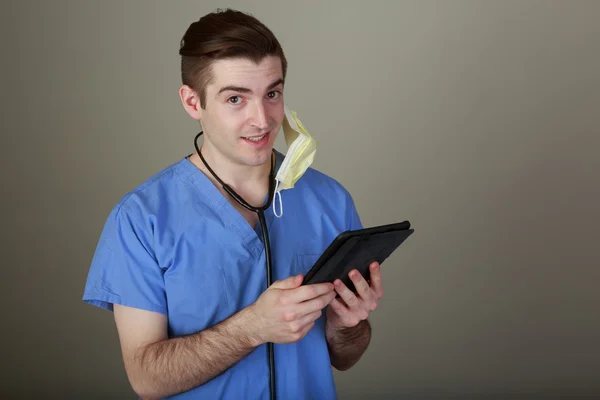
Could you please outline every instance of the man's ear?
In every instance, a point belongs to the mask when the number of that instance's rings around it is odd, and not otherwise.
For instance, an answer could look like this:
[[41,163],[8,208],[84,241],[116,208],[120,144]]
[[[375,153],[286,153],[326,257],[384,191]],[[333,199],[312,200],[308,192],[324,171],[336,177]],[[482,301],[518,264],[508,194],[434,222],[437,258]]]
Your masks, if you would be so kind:
[[182,85],[179,90],[179,95],[183,106],[186,112],[194,119],[199,121],[201,117],[202,111],[199,94],[193,89],[187,85]]

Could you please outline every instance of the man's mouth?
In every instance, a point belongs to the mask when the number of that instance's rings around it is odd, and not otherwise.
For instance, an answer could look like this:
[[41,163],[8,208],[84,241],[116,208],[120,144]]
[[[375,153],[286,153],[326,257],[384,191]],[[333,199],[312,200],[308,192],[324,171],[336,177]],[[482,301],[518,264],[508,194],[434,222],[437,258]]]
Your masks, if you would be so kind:
[[246,137],[244,138],[246,139],[253,142],[258,142],[264,138],[267,134],[267,133],[264,134],[260,136]]
[[269,131],[264,134],[260,135],[250,136],[241,138],[248,144],[255,147],[260,147],[264,146],[268,144],[270,139],[270,135],[271,131]]

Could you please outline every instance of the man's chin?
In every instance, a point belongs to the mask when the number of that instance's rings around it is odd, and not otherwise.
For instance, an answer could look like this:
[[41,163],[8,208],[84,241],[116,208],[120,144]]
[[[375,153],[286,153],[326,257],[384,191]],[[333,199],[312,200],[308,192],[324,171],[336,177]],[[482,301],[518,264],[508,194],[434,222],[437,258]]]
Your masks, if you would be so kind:
[[247,164],[250,166],[255,167],[263,166],[268,164],[269,165],[270,165],[271,159],[271,153],[268,154],[270,155],[264,156],[262,155],[259,157],[249,159]]
[[264,148],[259,152],[253,153],[255,154],[248,155],[243,158],[243,163],[250,167],[254,167],[263,166],[267,164],[270,165],[271,161],[273,147],[269,145],[269,148]]

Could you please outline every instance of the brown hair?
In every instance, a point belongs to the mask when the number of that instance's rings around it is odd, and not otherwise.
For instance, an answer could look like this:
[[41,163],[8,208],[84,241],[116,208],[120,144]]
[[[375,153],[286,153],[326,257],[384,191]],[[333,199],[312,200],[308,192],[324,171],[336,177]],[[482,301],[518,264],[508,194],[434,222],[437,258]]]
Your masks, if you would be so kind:
[[230,9],[223,10],[219,9],[214,12],[204,16],[189,26],[182,39],[180,45],[182,83],[191,87],[200,95],[200,106],[205,109],[206,101],[206,86],[211,80],[210,68],[215,61],[228,58],[247,58],[256,63],[260,62],[265,56],[272,55],[277,56],[281,59],[283,78],[285,79],[287,68],[287,61],[281,46],[274,34],[266,26],[253,16],[242,12]]

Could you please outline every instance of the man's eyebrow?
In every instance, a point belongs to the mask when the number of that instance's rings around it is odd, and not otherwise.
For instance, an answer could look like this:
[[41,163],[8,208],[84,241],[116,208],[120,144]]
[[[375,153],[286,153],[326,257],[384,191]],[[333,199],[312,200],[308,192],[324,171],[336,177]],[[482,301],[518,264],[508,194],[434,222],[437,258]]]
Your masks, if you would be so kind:
[[[248,88],[237,86],[231,85],[229,85],[222,88],[218,91],[218,95],[226,91],[233,91],[243,93],[251,93],[252,91]],[[267,90],[270,90],[283,83],[284,83],[283,79],[279,77],[279,79],[270,84],[267,88]]]
[[267,90],[270,90],[278,86],[279,85],[284,83],[283,79],[281,78],[272,83],[268,86]]

